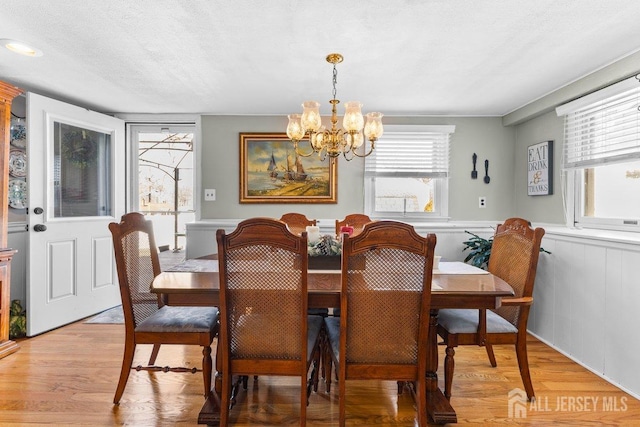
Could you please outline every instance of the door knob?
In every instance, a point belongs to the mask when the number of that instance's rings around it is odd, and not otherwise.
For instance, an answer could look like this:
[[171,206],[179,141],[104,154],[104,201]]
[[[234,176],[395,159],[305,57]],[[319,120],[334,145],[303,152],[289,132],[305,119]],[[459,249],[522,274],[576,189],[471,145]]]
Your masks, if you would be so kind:
[[33,212],[38,215],[44,213],[43,208],[39,207],[35,207]]
[[46,225],[42,224],[36,224],[33,228],[35,232],[42,232],[46,231],[47,228]]

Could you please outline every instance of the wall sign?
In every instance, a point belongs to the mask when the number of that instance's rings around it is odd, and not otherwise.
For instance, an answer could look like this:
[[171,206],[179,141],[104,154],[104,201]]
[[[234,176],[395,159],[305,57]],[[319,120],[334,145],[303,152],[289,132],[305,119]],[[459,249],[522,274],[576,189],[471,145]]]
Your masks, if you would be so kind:
[[546,141],[529,146],[527,152],[528,157],[527,164],[527,181],[528,195],[532,196],[541,195],[549,195],[553,194],[553,141]]

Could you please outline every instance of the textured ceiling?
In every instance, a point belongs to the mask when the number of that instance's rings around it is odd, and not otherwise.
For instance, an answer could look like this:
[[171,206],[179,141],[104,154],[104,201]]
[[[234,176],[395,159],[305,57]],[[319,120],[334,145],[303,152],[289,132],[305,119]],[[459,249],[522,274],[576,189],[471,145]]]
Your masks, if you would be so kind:
[[309,99],[321,101],[323,114],[328,114],[331,95],[332,67],[324,59],[329,52],[341,52],[346,59],[338,67],[337,98],[343,101],[358,100],[364,103],[364,111],[381,111],[387,115],[446,115],[501,116],[640,49],[640,0],[414,0],[324,1],[284,0],[137,0],[32,0],[26,1],[0,0],[0,38],[11,38],[28,42],[45,52],[41,58],[26,58],[0,48],[0,79],[32,91],[103,112],[148,113],[281,114],[300,111],[300,102]]

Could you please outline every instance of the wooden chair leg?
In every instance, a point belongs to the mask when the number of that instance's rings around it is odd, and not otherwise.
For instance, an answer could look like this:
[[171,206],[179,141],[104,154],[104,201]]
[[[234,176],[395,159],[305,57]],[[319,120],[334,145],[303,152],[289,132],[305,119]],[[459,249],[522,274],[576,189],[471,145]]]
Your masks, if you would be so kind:
[[135,343],[125,342],[125,346],[124,350],[123,359],[120,376],[116,391],[114,397],[113,403],[118,405],[121,398],[127,383],[128,379],[132,366],[136,345]]
[[325,385],[326,393],[330,393],[331,389],[332,377],[332,362],[333,361],[329,360],[325,362],[325,371],[326,369]]
[[[231,381],[229,399],[229,409],[232,409],[234,405],[235,407],[238,392],[241,386],[242,385],[245,390],[244,385],[248,379],[248,376],[238,376],[234,382],[232,377]],[[226,425],[221,423],[220,425]],[[224,376],[223,379],[224,382]]]
[[427,392],[426,379],[421,379],[413,383],[414,388],[416,395],[416,406],[418,422],[419,427],[427,427],[427,397],[426,399]]
[[231,373],[227,371],[222,374],[222,386],[220,406],[220,426],[227,426],[228,422],[229,414],[232,403],[232,394],[231,389],[232,381],[232,377]]
[[[339,402],[339,427],[345,427],[346,419],[346,382],[344,378],[338,383],[339,389],[339,394],[338,398]],[[336,371],[338,371],[338,366],[336,366]]]
[[454,359],[455,351],[453,347],[447,346],[446,350],[445,365],[445,390],[444,394],[447,399],[450,400],[451,394],[453,376],[455,365]]
[[322,356],[321,357],[321,376],[324,381],[326,378],[326,372],[325,367],[326,363],[325,358],[328,353],[327,346],[329,345],[327,335],[323,333],[323,336],[321,340],[321,345],[320,352]]
[[528,399],[531,400],[535,397],[529,370],[527,350],[526,341],[526,337],[522,338],[523,339],[519,338],[516,344],[516,353],[520,372],[524,387],[527,394]]
[[493,350],[492,345],[488,343],[485,343],[485,346],[490,363],[492,367],[496,367],[498,365],[497,364]]
[[159,352],[159,351],[161,344],[154,344],[153,347],[148,364],[150,366],[154,365]]
[[213,364],[211,355],[212,351],[210,346],[203,346],[203,357],[202,366],[204,385],[204,395],[206,399],[211,391]]
[[[248,375],[246,375],[241,377],[242,381],[242,384],[243,390],[247,390],[248,388]],[[254,377],[254,381],[256,379],[255,375]]]
[[[330,351],[327,346],[323,355],[323,362],[325,374],[325,385],[326,393],[330,393],[331,388],[332,376],[332,372],[333,362],[332,357]],[[336,369],[337,371],[337,366]]]
[[305,376],[301,376],[301,381],[300,404],[300,421],[299,425],[302,427],[306,427],[306,411],[308,404],[308,399],[311,389],[311,383],[306,374]]

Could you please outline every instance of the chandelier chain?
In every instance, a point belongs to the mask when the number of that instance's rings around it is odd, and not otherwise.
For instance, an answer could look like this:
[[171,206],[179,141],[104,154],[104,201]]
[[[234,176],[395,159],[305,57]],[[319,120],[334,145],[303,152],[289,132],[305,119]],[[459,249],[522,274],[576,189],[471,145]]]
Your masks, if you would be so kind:
[[333,94],[333,99],[336,99],[337,92],[336,88],[337,82],[337,70],[335,62],[333,65],[333,89],[332,96]]

